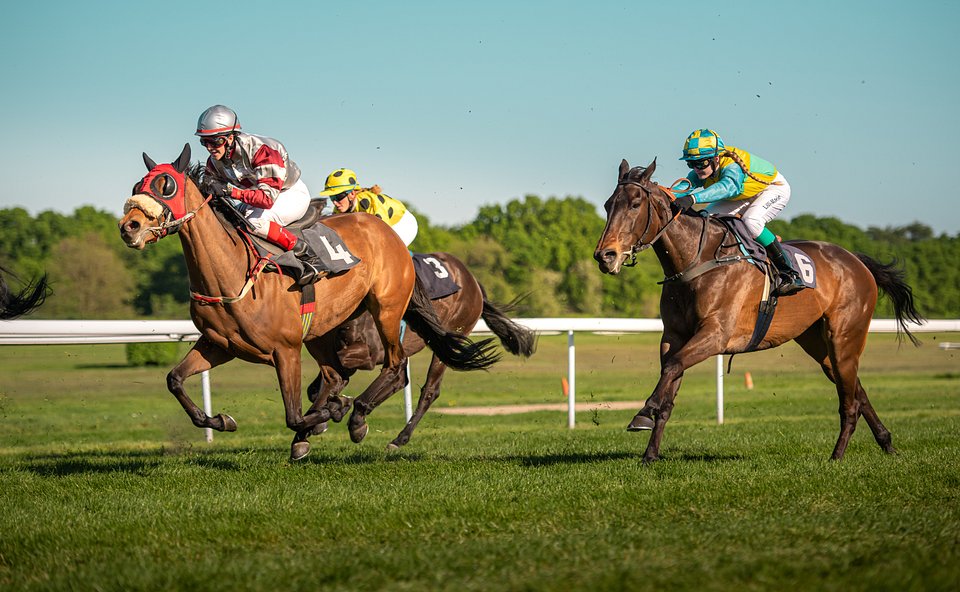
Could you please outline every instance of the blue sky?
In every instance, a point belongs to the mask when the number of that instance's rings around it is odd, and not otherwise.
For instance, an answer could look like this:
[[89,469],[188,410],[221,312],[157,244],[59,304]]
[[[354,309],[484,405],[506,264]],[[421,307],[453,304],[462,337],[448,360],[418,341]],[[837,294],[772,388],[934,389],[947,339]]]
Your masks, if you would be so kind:
[[219,102],[237,109],[245,131],[279,138],[299,165],[313,194],[321,191],[325,175],[339,167],[354,168],[364,184],[376,183],[438,224],[452,225],[472,221],[479,207],[535,194],[544,197],[582,196],[599,207],[613,190],[620,158],[643,165],[658,157],[657,180],[665,184],[687,173],[678,157],[683,139],[694,128],[711,127],[728,141],[774,162],[792,185],[793,196],[782,218],[804,213],[835,217],[860,227],[905,225],[916,220],[954,236],[960,231],[955,184],[960,106],[960,50],[956,41],[960,4],[953,2],[825,1],[775,2],[418,2],[191,2],[13,3],[5,9],[0,46],[0,126],[5,136],[0,152],[5,171],[0,207],[22,206],[32,213],[52,209],[68,213],[85,204],[118,214],[134,182],[145,174],[140,152],[170,162],[189,141],[196,161],[205,153],[192,135],[199,112]]

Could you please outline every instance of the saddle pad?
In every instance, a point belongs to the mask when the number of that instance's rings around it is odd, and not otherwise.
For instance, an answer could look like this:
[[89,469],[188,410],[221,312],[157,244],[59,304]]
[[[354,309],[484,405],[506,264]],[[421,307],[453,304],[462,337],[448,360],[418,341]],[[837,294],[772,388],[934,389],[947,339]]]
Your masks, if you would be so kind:
[[816,288],[816,267],[814,261],[801,250],[787,243],[781,243],[783,249],[786,255],[791,258],[804,283],[807,288]]
[[[301,237],[308,242],[322,262],[324,270],[328,271],[332,274],[343,273],[358,264],[360,259],[351,253],[342,239],[334,230],[320,222],[300,232]],[[303,268],[300,262],[291,251],[284,251],[274,258],[277,264],[283,267],[295,269],[302,272]]]
[[442,298],[458,292],[461,288],[453,279],[449,271],[443,263],[433,254],[414,253],[412,255],[416,273],[421,282],[426,286],[429,298],[434,300]]
[[[741,251],[746,255],[754,259],[757,263],[769,261],[766,251],[750,234],[742,220],[735,216],[716,216],[716,218],[725,224],[737,237],[741,245]],[[786,255],[791,258],[805,285],[809,288],[816,288],[816,268],[813,260],[799,249],[787,243],[782,242],[781,245]]]

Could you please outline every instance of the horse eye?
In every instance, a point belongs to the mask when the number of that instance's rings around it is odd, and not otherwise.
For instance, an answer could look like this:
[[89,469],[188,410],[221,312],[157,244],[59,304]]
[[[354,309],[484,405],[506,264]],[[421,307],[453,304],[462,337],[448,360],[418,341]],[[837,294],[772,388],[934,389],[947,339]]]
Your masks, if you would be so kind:
[[172,198],[177,192],[177,182],[169,175],[163,175],[161,178],[161,196],[167,199]]
[[634,199],[636,200],[631,200],[630,207],[632,209],[636,209],[640,208],[642,204],[642,200],[638,199]]

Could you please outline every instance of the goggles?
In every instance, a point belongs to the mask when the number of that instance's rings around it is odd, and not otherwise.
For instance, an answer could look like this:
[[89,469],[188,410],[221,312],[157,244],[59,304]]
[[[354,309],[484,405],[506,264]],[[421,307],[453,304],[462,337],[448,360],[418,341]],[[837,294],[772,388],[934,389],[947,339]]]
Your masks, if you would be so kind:
[[687,165],[690,169],[701,170],[706,169],[707,167],[712,165],[712,159],[707,159],[695,160],[687,161]]
[[225,144],[227,140],[227,136],[220,136],[204,137],[200,139],[200,143],[205,147],[209,149],[219,148]]

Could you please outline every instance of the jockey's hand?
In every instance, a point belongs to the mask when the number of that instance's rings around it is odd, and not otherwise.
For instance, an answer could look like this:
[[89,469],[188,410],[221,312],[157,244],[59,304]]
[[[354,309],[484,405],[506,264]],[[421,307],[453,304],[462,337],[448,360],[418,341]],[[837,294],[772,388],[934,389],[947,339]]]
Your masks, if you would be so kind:
[[682,210],[688,209],[694,205],[695,200],[692,194],[686,194],[676,199],[674,203]]
[[215,197],[231,197],[231,189],[225,182],[213,177],[205,177],[201,183],[200,189],[204,195],[211,195]]

